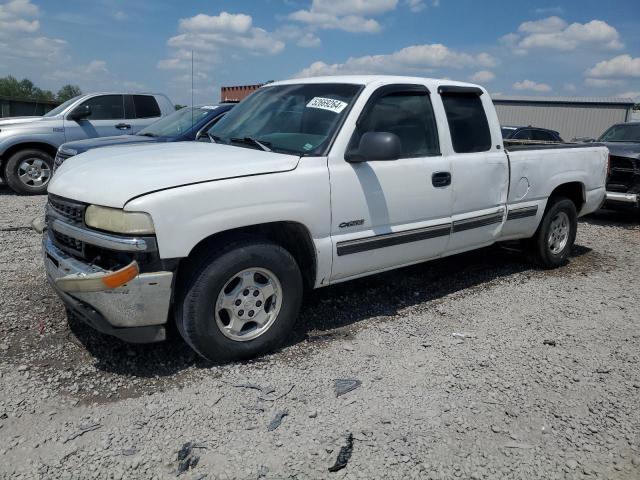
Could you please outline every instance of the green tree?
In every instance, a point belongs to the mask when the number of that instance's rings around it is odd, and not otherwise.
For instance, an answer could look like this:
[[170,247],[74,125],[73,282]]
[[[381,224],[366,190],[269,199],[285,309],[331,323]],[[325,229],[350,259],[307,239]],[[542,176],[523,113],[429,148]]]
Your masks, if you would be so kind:
[[51,91],[47,90],[43,90],[37,87],[29,79],[23,79],[20,81],[10,75],[0,79],[0,96],[12,97],[12,98],[32,100],[51,101],[55,100],[55,97]]
[[80,87],[76,85],[67,84],[61,87],[56,96],[56,100],[62,103],[72,98],[82,94]]
[[187,105],[176,104],[175,106],[174,104],[175,110],[179,110],[185,107]]

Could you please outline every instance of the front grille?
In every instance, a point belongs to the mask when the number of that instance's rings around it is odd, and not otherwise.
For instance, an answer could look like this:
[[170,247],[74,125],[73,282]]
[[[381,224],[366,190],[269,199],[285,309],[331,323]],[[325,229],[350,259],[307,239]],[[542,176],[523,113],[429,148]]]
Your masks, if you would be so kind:
[[65,161],[73,155],[68,154],[58,151],[55,158],[54,163],[54,172]]
[[84,242],[68,236],[56,231],[53,231],[53,241],[55,245],[70,254],[75,255],[84,256]]
[[82,224],[84,215],[85,205],[81,203],[75,202],[55,196],[49,195],[48,199],[49,205],[55,213],[74,224]]

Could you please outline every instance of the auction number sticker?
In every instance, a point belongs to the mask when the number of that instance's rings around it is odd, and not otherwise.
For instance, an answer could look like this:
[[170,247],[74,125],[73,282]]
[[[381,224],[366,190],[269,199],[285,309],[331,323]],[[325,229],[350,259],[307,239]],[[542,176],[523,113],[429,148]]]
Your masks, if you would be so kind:
[[341,113],[348,104],[342,101],[334,99],[321,97],[315,97],[305,106],[308,108],[316,108],[326,110],[333,112],[337,114]]

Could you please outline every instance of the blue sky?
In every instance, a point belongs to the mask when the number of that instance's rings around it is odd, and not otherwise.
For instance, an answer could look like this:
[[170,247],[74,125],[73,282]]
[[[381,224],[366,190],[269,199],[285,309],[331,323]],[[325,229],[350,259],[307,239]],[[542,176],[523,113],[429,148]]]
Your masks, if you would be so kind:
[[0,74],[31,78],[38,85],[55,90],[65,83],[78,83],[85,91],[104,90],[158,91],[167,93],[177,104],[190,102],[190,56],[195,53],[195,102],[217,101],[221,85],[248,84],[300,76],[348,73],[405,74],[476,81],[495,93],[529,95],[626,95],[640,99],[640,2],[636,0],[589,0],[557,2],[454,0],[182,0],[0,0]]

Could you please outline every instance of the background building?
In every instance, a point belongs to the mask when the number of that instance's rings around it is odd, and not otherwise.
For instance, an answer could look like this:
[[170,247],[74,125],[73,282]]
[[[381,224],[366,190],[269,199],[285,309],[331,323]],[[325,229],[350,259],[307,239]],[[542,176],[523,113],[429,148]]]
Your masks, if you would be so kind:
[[631,120],[631,113],[634,106],[634,101],[626,98],[604,97],[540,97],[506,96],[493,96],[500,123],[504,125],[541,127],[558,131],[563,139],[567,141],[577,137],[597,137],[613,124]]
[[16,99],[14,98],[0,97],[0,117],[29,116],[39,116],[43,115],[59,105],[60,102],[50,101]]
[[264,85],[262,84],[256,84],[254,85],[230,86],[225,86],[221,87],[221,92],[220,96],[221,102],[239,102],[253,92]]

